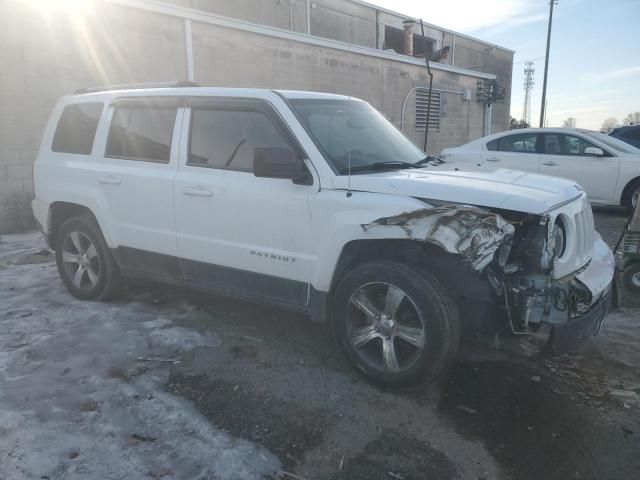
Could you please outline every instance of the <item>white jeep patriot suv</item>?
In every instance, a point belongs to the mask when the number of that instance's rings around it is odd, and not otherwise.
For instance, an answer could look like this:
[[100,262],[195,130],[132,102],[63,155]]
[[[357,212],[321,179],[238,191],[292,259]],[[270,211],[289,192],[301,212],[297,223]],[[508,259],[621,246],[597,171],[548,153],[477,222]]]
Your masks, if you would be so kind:
[[71,294],[83,300],[111,298],[123,277],[141,277],[300,310],[318,321],[328,321],[339,346],[351,364],[374,382],[396,385],[435,379],[456,353],[461,328],[518,334],[550,330],[549,348],[553,353],[574,348],[579,340],[597,332],[607,312],[614,275],[614,256],[595,231],[589,203],[581,187],[567,180],[506,170],[491,173],[439,172],[432,162],[367,102],[344,96],[303,92],[199,87],[180,84],[163,88],[136,86],[85,90],[61,99],[53,110],[34,169],[35,185],[34,214],[55,253],[60,276]]

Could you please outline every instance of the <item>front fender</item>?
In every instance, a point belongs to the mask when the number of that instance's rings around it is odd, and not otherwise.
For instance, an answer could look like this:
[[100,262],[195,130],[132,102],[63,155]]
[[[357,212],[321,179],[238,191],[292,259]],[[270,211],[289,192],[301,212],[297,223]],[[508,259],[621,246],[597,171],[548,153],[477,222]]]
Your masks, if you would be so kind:
[[[316,243],[317,267],[312,278],[312,285],[318,290],[329,292],[335,269],[345,245],[354,240],[408,239],[437,245],[446,252],[458,255],[476,271],[482,271],[491,261],[506,236],[512,234],[515,228],[499,215],[478,207],[454,205],[433,206],[415,198],[364,192],[353,192],[351,197],[345,197],[345,191],[321,192],[313,206],[314,224],[323,226],[322,230],[315,231],[313,237]],[[344,210],[345,201],[351,208]]]

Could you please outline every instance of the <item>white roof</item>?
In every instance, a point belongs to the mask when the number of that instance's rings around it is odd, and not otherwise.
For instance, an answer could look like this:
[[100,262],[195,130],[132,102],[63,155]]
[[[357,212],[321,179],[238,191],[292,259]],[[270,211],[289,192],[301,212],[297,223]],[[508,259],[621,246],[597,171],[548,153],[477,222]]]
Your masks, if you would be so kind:
[[588,134],[599,133],[594,131],[586,129],[576,128],[554,127],[547,127],[543,128],[529,128],[509,130],[504,131],[484,137],[474,141],[475,142],[481,140],[484,142],[507,135],[533,133],[569,133],[573,132],[577,133]]
[[190,96],[188,97],[201,96],[232,97],[250,97],[254,96],[259,97],[275,93],[290,99],[308,99],[357,100],[356,98],[338,94],[308,91],[280,90],[266,89],[244,88],[210,87],[168,87],[160,88],[156,87],[148,88],[126,88],[126,84],[112,89],[106,86],[104,90],[84,93],[80,92],[69,96],[69,98],[80,98],[87,99],[91,98],[110,99],[128,96],[144,97],[167,96]]

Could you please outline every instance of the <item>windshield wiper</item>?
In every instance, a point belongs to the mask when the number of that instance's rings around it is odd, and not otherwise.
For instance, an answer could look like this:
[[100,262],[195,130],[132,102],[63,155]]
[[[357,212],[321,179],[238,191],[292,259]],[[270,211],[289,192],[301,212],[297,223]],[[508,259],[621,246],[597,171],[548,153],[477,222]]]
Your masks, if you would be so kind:
[[437,157],[433,156],[426,156],[426,157],[413,164],[411,164],[415,167],[422,167],[430,165],[428,164],[434,165],[438,165],[444,163],[444,161]]
[[[370,164],[353,166],[351,168],[351,172],[372,171],[379,171],[386,170],[410,168],[414,168],[414,164],[408,162],[396,161],[386,161],[382,162],[375,162]],[[348,173],[348,168],[344,168],[340,173]]]

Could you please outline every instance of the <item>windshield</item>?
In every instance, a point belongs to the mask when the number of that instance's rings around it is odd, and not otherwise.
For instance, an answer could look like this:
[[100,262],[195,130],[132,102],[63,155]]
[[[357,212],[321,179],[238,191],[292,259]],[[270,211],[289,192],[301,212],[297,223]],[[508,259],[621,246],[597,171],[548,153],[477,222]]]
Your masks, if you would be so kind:
[[298,117],[317,146],[337,173],[344,175],[348,173],[350,163],[352,172],[360,172],[374,169],[382,164],[397,164],[395,168],[407,168],[406,163],[413,164],[424,159],[426,155],[418,148],[376,110],[365,102],[358,100],[299,99],[290,101]]
[[625,142],[605,134],[590,131],[585,133],[599,141],[614,149],[620,151],[624,153],[635,154],[640,154],[640,150]]

